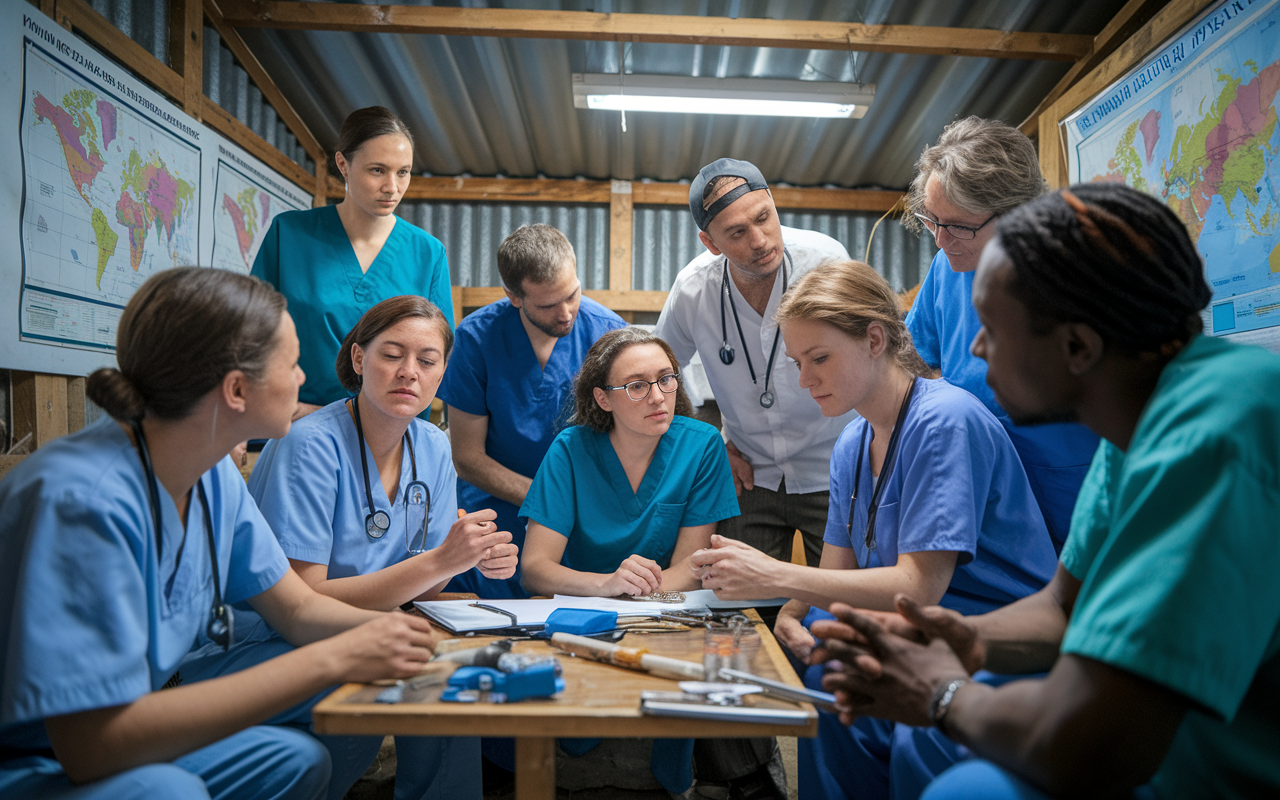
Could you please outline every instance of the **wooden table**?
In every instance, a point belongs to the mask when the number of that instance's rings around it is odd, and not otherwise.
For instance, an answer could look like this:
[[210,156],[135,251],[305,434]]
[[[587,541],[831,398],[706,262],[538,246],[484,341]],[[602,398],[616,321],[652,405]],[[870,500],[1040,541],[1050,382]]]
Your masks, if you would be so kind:
[[[319,733],[349,735],[436,735],[512,737],[516,739],[516,800],[555,800],[556,737],[649,738],[706,738],[772,736],[816,737],[818,716],[811,705],[803,704],[807,720],[802,724],[764,724],[652,716],[640,714],[640,692],[646,690],[677,691],[677,682],[564,654],[542,641],[523,641],[515,644],[515,652],[558,653],[564,672],[566,690],[552,698],[527,700],[509,704],[467,704],[439,702],[442,685],[407,691],[399,704],[380,704],[373,702],[381,687],[347,683],[316,706],[313,712],[314,729]],[[695,662],[701,661],[703,631],[628,634],[620,644]],[[749,672],[797,686],[802,685],[770,632],[753,610],[750,616],[759,635],[759,645],[750,656]],[[795,709],[795,704],[752,695],[749,699],[757,705]],[[489,639],[472,636],[463,646],[480,646]]]

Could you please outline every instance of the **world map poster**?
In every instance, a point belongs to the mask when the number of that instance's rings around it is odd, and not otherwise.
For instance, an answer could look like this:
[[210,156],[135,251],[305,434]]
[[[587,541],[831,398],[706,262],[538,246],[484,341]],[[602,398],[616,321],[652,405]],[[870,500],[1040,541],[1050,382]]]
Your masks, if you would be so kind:
[[81,76],[58,57],[28,39],[25,48],[23,106],[20,121],[25,189],[21,229],[24,268],[20,326],[21,338],[95,349],[114,349],[118,319],[127,301],[147,277],[162,269],[198,263],[200,203],[201,149],[129,102]]
[[285,211],[305,209],[310,205],[306,201],[291,197],[284,187],[268,188],[269,177],[251,175],[248,167],[241,166],[220,158],[217,164],[214,195],[215,199],[212,259],[209,266],[246,273],[250,271],[262,242],[275,216]]
[[1182,219],[1203,258],[1214,297],[1205,315],[1206,331],[1216,335],[1243,334],[1274,347],[1280,339],[1280,171],[1280,128],[1277,124],[1276,98],[1280,88],[1280,0],[1234,0],[1215,6],[1155,52],[1151,58],[1066,120],[1070,174],[1073,181],[1119,181],[1159,198]]

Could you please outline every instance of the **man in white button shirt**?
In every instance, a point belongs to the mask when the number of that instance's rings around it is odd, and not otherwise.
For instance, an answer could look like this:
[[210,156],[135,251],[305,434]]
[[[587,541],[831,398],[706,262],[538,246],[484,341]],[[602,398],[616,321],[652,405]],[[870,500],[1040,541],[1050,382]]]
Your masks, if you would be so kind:
[[679,272],[657,324],[656,333],[668,342],[683,365],[699,352],[722,416],[727,449],[742,512],[739,517],[721,522],[717,534],[740,540],[778,559],[789,560],[795,529],[802,531],[808,565],[818,566],[827,516],[831,452],[838,435],[855,414],[828,419],[799,383],[799,369],[785,357],[773,314],[787,285],[809,269],[829,261],[850,259],[844,246],[822,233],[783,227],[761,171],[746,161],[720,159],[704,167],[690,186],[690,208],[706,251]]

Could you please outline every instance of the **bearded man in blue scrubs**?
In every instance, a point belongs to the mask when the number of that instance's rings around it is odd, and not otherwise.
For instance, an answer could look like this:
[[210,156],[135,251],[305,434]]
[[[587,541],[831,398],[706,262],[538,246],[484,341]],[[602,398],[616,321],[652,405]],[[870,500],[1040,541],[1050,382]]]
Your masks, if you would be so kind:
[[[496,256],[506,297],[467,316],[458,326],[453,352],[437,395],[447,403],[454,463],[458,474],[458,506],[470,512],[487,507],[497,512],[497,528],[512,532],[514,544],[523,549],[525,521],[517,515],[533,478],[554,438],[574,413],[573,382],[590,347],[603,333],[627,325],[618,315],[582,294],[573,247],[561,231],[542,223],[519,227],[502,242]],[[520,573],[505,581],[487,579],[474,569],[457,577],[445,588],[449,591],[472,592],[483,598],[527,597],[520,583]]]

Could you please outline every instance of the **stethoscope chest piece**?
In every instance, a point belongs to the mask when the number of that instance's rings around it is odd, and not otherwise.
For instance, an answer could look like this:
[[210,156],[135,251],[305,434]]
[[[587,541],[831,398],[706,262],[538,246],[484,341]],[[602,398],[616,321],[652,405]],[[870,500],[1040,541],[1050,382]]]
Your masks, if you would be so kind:
[[760,396],[759,402],[762,407],[767,409],[772,407],[775,402],[775,395],[770,391],[765,391]]
[[735,352],[733,347],[727,344],[727,341],[719,351],[719,357],[723,364],[728,365],[732,365],[735,357]]
[[381,539],[389,529],[390,525],[390,517],[385,511],[379,510],[375,510],[374,512],[367,515],[365,522],[366,532],[368,536],[374,539]]

